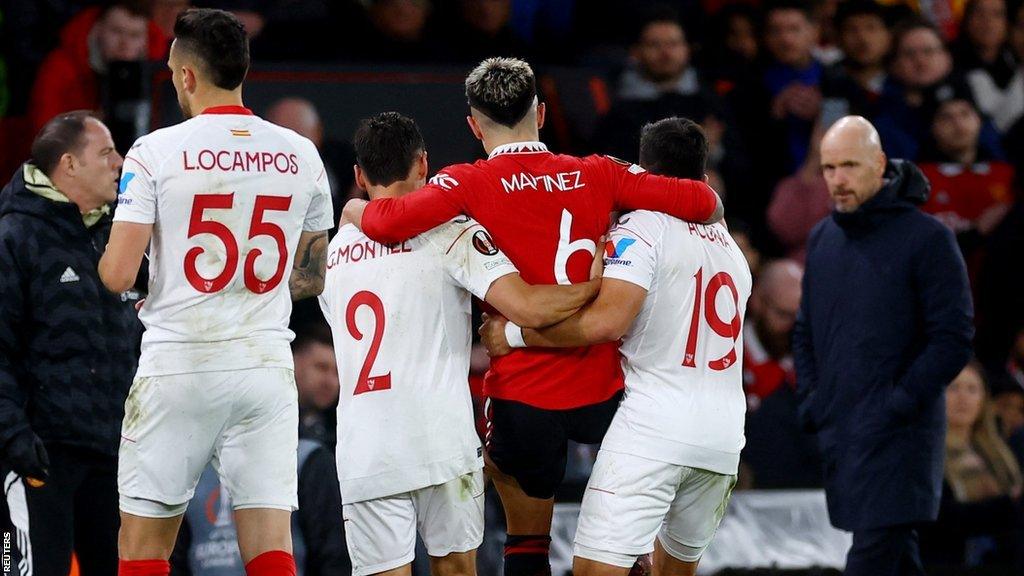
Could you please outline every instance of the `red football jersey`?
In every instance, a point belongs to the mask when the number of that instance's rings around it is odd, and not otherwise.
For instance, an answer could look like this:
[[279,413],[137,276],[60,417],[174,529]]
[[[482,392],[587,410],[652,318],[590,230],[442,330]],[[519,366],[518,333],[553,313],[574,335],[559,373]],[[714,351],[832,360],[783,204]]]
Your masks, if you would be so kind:
[[1005,162],[986,162],[966,166],[954,163],[924,163],[919,166],[931,184],[931,193],[927,202],[922,206],[922,210],[936,216],[957,233],[973,228],[977,219],[988,209],[998,204],[1009,204],[1013,202],[1014,168]]
[[[578,157],[552,154],[541,142],[522,142],[497,147],[487,160],[446,167],[423,188],[400,198],[372,200],[362,216],[364,234],[381,243],[401,242],[465,213],[481,223],[519,270],[524,280],[532,284],[566,284],[588,280],[597,240],[607,231],[611,210],[654,210],[692,221],[704,221],[712,215],[718,197],[706,183],[651,175],[636,165],[602,156]],[[487,396],[521,402],[544,409],[569,409],[604,401],[624,386],[616,342],[574,349],[522,349],[492,361],[483,389]]]

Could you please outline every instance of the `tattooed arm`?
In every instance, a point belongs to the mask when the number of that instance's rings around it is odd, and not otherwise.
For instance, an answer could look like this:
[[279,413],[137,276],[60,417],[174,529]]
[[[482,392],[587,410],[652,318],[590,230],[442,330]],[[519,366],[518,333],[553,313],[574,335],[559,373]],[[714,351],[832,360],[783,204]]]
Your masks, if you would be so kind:
[[300,237],[293,266],[293,270],[289,280],[289,288],[293,300],[298,300],[319,295],[323,291],[326,266],[328,240],[326,231],[313,232],[303,231]]

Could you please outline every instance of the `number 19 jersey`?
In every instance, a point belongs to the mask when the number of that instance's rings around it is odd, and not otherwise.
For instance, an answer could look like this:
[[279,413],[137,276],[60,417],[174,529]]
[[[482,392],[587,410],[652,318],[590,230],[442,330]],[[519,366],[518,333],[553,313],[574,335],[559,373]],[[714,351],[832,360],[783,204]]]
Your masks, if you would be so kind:
[[721,474],[735,474],[744,440],[743,428],[746,405],[742,382],[742,324],[753,281],[745,257],[722,224],[704,225],[685,222],[659,213],[639,211],[622,216],[606,242],[604,277],[627,281],[648,290],[645,302],[620,347],[625,378],[625,396],[604,439],[601,450],[631,454],[653,460],[708,470]]
[[295,335],[287,328],[292,305],[288,282],[300,234],[304,231],[325,231],[332,227],[333,218],[329,186],[321,159],[310,140],[256,117],[246,108],[232,106],[212,108],[178,125],[158,130],[139,139],[125,157],[114,221],[154,224],[149,256],[149,294],[139,315],[146,328],[137,376],[149,376],[268,367],[294,367],[288,343]]
[[406,241],[390,245],[377,244],[351,225],[343,226],[330,244],[327,275],[320,305],[332,329],[341,385],[338,409],[338,471],[343,501],[348,504],[402,493],[440,484],[482,468],[482,449],[475,428],[468,382],[471,341],[471,294],[483,299],[494,280],[517,271],[478,223],[463,217]]

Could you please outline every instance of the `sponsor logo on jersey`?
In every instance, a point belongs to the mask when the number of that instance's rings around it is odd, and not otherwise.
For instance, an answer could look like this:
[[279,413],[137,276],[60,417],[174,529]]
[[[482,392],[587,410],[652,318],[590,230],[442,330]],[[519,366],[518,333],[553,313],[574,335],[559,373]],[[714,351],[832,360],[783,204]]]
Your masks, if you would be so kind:
[[122,174],[119,183],[118,194],[122,194],[126,191],[127,187],[136,174],[132,172],[126,172]]
[[616,244],[611,241],[607,241],[605,247],[606,257],[614,259],[621,258],[629,247],[637,241],[632,238],[621,238]]
[[498,254],[498,250],[493,241],[487,232],[483,230],[479,230],[472,235],[472,246],[480,253],[489,256],[493,256]]
[[455,187],[459,186],[459,182],[454,178],[447,174],[443,173],[439,173],[430,179],[429,183],[440,187],[446,190],[450,190]]

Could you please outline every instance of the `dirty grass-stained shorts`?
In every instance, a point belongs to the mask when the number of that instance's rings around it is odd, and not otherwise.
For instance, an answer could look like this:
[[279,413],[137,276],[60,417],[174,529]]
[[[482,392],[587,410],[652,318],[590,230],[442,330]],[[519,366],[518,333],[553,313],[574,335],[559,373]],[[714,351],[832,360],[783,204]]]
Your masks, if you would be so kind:
[[184,512],[206,463],[212,462],[229,493],[234,509],[261,508],[292,510],[297,509],[297,473],[296,468],[298,417],[297,396],[293,370],[285,368],[255,368],[242,370],[143,377],[135,378],[126,403],[119,454],[118,481],[121,511],[145,517],[170,517]]
[[482,543],[484,523],[484,484],[482,471],[478,470],[460,476],[445,483],[400,494],[343,505],[346,540],[353,568],[352,576],[364,576],[398,568],[413,561],[417,530],[423,540],[429,556],[438,557],[474,550]]

